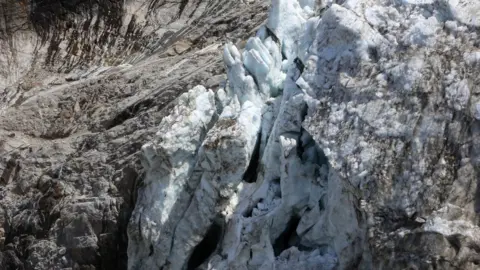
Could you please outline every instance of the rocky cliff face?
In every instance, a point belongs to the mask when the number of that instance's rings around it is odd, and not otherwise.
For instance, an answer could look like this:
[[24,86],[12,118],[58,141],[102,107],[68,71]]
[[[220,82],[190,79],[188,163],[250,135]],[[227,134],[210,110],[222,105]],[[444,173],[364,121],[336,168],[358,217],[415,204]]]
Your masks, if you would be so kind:
[[138,154],[142,145],[152,139],[162,118],[171,112],[170,102],[197,84],[216,90],[225,77],[221,54],[222,44],[227,40],[233,40],[239,44],[253,34],[265,19],[269,4],[261,1],[33,1],[26,5],[21,1],[0,1],[0,228],[0,269],[127,269],[127,225],[136,200],[136,188],[145,175]]
[[[132,1],[99,3],[91,1],[34,1],[27,5],[22,2],[3,0],[0,11],[2,22],[0,66],[2,71],[0,129],[1,142],[0,183],[0,265],[2,269],[333,269],[478,269],[480,265],[480,191],[477,187],[479,175],[480,65],[480,3],[466,0],[347,0],[343,1],[273,0],[267,13],[268,4],[261,1]],[[27,15],[13,17],[12,9]]]

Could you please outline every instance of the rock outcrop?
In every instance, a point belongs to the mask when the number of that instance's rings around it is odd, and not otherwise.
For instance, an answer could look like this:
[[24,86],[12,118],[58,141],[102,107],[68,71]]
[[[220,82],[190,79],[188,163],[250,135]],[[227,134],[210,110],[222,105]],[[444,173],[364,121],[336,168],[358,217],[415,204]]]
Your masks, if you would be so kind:
[[480,268],[479,233],[480,192],[477,187],[479,163],[478,139],[480,112],[477,75],[480,71],[478,25],[476,17],[480,10],[476,2],[443,0],[421,1],[352,0],[327,2],[274,0],[267,21],[241,51],[232,44],[225,45],[224,60],[227,70],[227,84],[213,93],[200,86],[181,96],[171,116],[162,120],[154,141],[143,146],[146,174],[129,226],[129,269],[476,269]]

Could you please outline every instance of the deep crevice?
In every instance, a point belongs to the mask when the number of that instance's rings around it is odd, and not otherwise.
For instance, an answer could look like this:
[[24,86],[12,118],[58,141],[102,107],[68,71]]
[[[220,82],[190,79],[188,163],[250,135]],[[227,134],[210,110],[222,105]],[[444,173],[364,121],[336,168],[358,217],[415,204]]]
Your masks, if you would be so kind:
[[177,18],[180,18],[182,15],[189,1],[187,0],[181,0],[178,13],[177,14]]
[[257,139],[253,153],[249,164],[246,171],[245,172],[243,178],[244,181],[248,183],[252,183],[256,182],[258,176],[257,171],[259,163],[260,156],[260,152],[261,132],[257,135]]
[[301,128],[300,143],[297,148],[297,154],[301,160],[305,162],[308,161],[316,164],[320,166],[328,166],[328,159],[323,151],[308,131],[303,128]]
[[272,40],[280,46],[280,48],[279,48],[282,55],[282,61],[287,59],[287,58],[283,50],[282,49],[282,44],[280,40],[275,34],[272,30],[267,27],[264,28],[266,28],[266,32],[268,36],[272,38]]
[[260,198],[258,201],[254,202],[251,206],[246,208],[244,212],[242,213],[243,217],[244,217],[248,218],[253,216],[253,211],[257,206],[258,203],[262,203],[263,202],[263,198]]
[[37,137],[39,138],[47,140],[53,140],[66,138],[70,136],[71,135],[71,131],[69,130],[57,130],[55,131],[50,132],[43,134],[41,134]]
[[132,118],[140,112],[144,111],[152,107],[155,103],[153,99],[147,99],[129,106],[124,110],[117,115],[114,119],[108,122],[105,126],[107,130],[119,125],[120,125],[129,119]]
[[213,253],[216,249],[221,239],[222,235],[222,226],[219,224],[214,222],[210,227],[202,241],[195,247],[193,252],[188,262],[187,266],[187,270],[194,270],[205,262]]
[[271,37],[274,42],[280,45],[281,45],[281,43],[279,39],[272,30],[265,26],[266,32],[269,37]]
[[298,57],[294,59],[294,62],[297,68],[300,72],[300,74],[302,74],[304,70],[305,66],[303,62],[298,58]]
[[416,220],[417,216],[416,212],[410,216],[407,216],[405,213],[393,212],[388,208],[381,208],[375,215],[382,218],[384,221],[382,225],[385,228],[393,228],[393,230],[397,230],[401,228],[405,228],[412,231],[424,225],[423,223]]
[[275,194],[278,198],[282,198],[281,187],[280,188],[281,183],[280,185],[281,179],[279,178],[274,178],[276,179],[272,179],[271,184],[272,187],[277,187]]
[[253,215],[253,211],[256,206],[256,204],[251,207],[249,207],[242,213],[243,217],[248,218],[252,217]]
[[149,256],[152,256],[154,253],[154,248],[152,244],[149,246]]
[[369,47],[368,47],[367,51],[370,58],[373,62],[378,62],[379,60],[379,53],[376,47],[371,46]]
[[461,235],[459,234],[453,234],[455,235],[446,236],[446,238],[450,244],[455,250],[456,253],[458,254],[462,246],[462,242]]
[[0,177],[0,184],[7,185],[10,181],[14,182],[16,179],[21,169],[21,166],[19,161],[12,158],[13,159],[8,160],[6,164],[6,167]]
[[297,236],[296,230],[300,221],[300,217],[296,216],[292,216],[285,229],[277,238],[274,242],[273,247],[275,256],[279,256],[283,251],[293,246],[296,246],[299,239],[298,234]]
[[325,204],[323,200],[323,195],[318,202],[319,211],[321,211],[325,210]]

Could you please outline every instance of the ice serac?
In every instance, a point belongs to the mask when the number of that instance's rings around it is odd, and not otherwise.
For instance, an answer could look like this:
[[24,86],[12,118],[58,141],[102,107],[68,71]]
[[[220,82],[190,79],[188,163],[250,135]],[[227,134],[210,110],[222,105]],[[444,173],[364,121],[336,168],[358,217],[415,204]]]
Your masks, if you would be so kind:
[[[140,264],[151,268],[164,263],[171,248],[163,240],[166,236],[174,234],[175,226],[182,217],[183,209],[190,199],[181,192],[191,183],[187,181],[193,172],[198,148],[204,139],[207,131],[211,126],[216,115],[213,91],[207,91],[203,86],[198,86],[180,96],[172,113],[163,119],[155,141],[142,147],[144,160],[143,164],[147,172],[143,185],[139,190],[144,195],[139,197],[135,207],[142,210],[134,212],[132,218],[139,227],[129,228],[130,242],[140,242],[142,245],[129,245],[129,268],[134,268]],[[159,225],[163,230],[158,230]]]
[[[146,187],[139,192],[134,217],[146,216],[163,222],[145,222],[133,217],[130,224],[130,269],[404,269],[478,269],[480,192],[477,186],[479,167],[480,98],[476,74],[480,72],[478,33],[472,13],[479,9],[473,1],[470,10],[465,9],[465,1],[393,1],[371,0],[325,1],[291,1],[273,0],[267,23],[240,50],[230,42],[223,51],[228,81],[215,94],[211,121],[201,133],[194,132],[194,125],[178,124],[187,127],[176,133],[187,141],[194,139],[190,153],[181,164],[188,164],[189,173],[180,174],[175,170],[163,170],[164,163],[146,167],[152,189]],[[158,132],[156,142],[157,146],[168,149],[174,145],[172,141],[161,139],[164,133]],[[160,162],[162,154],[158,151],[149,158]],[[157,213],[152,212],[157,201],[163,203]],[[158,129],[162,130],[171,124],[164,120]],[[194,111],[196,103],[190,102],[187,111]],[[146,230],[156,238],[141,235]],[[188,124],[190,118],[178,119]]]
[[[255,153],[258,152],[263,102],[270,96],[272,91],[278,91],[285,75],[279,70],[280,62],[274,63],[274,58],[280,58],[280,52],[276,49],[273,56],[258,38],[250,38],[243,56],[233,44],[228,44],[224,50],[224,58],[228,74],[228,83],[225,88],[219,89],[214,100],[213,95],[208,98],[200,96],[191,101],[198,93],[195,89],[203,89],[200,85],[190,91],[186,98],[182,96],[173,113],[161,123],[156,145],[148,144],[143,147],[146,160],[148,160],[146,180],[140,194],[130,225],[129,265],[130,269],[139,269],[165,267],[169,269],[183,269],[197,263],[188,260],[212,226],[222,227],[229,212],[233,212],[230,202],[244,179],[248,177],[247,172],[249,166],[256,166]],[[249,174],[257,174],[255,170]],[[172,125],[172,121],[179,123]]]

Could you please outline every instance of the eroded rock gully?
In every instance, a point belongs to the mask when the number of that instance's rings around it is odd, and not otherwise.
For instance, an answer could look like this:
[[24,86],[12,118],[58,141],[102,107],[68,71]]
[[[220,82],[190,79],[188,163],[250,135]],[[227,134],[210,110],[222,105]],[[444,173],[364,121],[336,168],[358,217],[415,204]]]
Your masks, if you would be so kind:
[[[272,0],[267,20],[257,11],[266,4],[253,1],[226,2],[182,1],[175,4],[169,22],[159,21],[168,3],[159,1],[146,4],[147,15],[128,17],[129,1],[103,24],[109,36],[135,35],[129,51],[121,39],[108,42],[96,57],[75,58],[69,54],[52,62],[56,54],[39,54],[40,64],[63,70],[71,64],[75,67],[63,79],[57,76],[47,85],[24,89],[25,79],[37,76],[34,69],[4,91],[4,116],[0,121],[6,144],[1,194],[4,239],[0,261],[3,268],[50,269],[257,269],[478,269],[480,264],[479,218],[480,200],[478,182],[480,100],[478,95],[480,63],[479,23],[480,5],[472,0],[348,0],[344,1]],[[87,26],[103,20],[102,10],[114,7],[116,3],[83,3],[75,6],[63,5],[64,12],[95,14]],[[190,31],[165,32],[160,40],[175,36],[174,43],[157,43],[151,24],[178,26],[175,22],[185,23]],[[117,58],[129,64],[111,67],[101,57],[118,49]],[[36,35],[48,44],[50,29],[66,29],[40,25]],[[204,9],[193,27],[187,18],[204,5],[220,9]],[[91,44],[96,30],[77,44]],[[221,44],[220,31],[236,43]],[[57,24],[76,16],[57,16]],[[216,56],[223,47],[223,66]],[[80,62],[97,68],[82,70]],[[141,43],[158,48],[147,51]],[[221,76],[226,66],[226,80]]]

